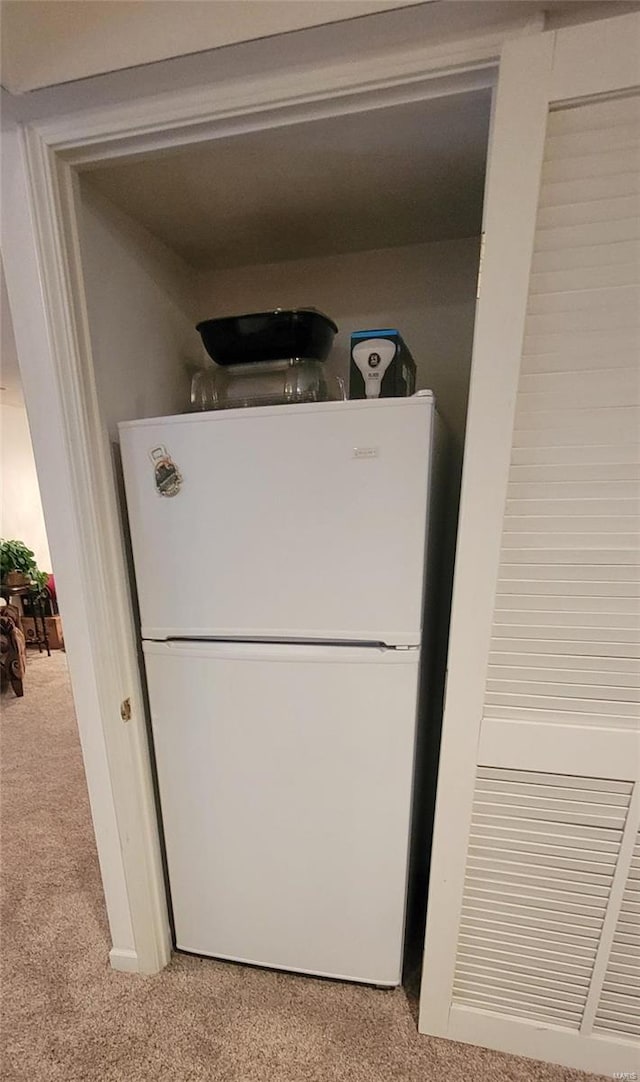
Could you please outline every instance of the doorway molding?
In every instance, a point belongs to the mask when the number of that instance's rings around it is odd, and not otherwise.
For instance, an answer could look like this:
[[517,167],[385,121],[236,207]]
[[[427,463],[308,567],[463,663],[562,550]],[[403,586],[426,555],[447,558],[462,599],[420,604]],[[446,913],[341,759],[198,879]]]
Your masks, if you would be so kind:
[[[69,613],[69,656],[80,732],[113,945],[110,955],[112,967],[151,975],[169,962],[172,946],[134,622],[109,445],[96,388],[81,260],[77,211],[79,172],[114,160],[174,150],[203,140],[464,92],[493,86],[504,41],[542,30],[541,19],[519,20],[497,32],[444,45],[414,47],[386,56],[376,65],[368,54],[340,64],[318,55],[315,64],[293,71],[295,43],[282,39],[282,73],[139,99],[123,105],[81,110],[56,117],[19,124],[5,146],[3,249],[27,405],[64,611]],[[129,700],[131,719],[121,720],[121,706]]]

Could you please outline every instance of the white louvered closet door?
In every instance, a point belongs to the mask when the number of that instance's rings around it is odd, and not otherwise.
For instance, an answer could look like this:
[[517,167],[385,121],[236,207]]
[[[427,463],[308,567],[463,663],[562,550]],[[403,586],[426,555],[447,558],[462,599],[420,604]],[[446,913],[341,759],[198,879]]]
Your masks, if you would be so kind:
[[640,442],[640,15],[550,33],[508,46],[501,65],[485,207],[486,246],[476,332],[426,940],[420,1030],[603,1073],[640,1071]]

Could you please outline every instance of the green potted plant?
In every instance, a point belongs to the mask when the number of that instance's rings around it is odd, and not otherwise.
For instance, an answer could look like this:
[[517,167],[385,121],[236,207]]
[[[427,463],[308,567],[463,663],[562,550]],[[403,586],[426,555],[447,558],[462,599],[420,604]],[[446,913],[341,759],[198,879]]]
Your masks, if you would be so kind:
[[3,584],[11,587],[35,585],[42,589],[46,586],[48,575],[39,570],[36,563],[35,554],[22,541],[14,540],[0,539],[0,578]]

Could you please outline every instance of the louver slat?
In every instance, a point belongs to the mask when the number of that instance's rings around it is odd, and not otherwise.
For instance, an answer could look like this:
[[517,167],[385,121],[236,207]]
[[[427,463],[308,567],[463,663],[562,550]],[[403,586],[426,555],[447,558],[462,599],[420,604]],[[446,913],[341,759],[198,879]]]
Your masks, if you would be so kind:
[[559,110],[549,116],[514,433],[483,717],[507,722],[630,730],[640,725],[640,405],[640,106],[636,96]]
[[[631,783],[480,766],[477,773],[454,982],[454,1002],[579,1030],[582,1020],[632,790]],[[613,972],[609,977],[607,1009],[622,995]]]
[[[576,1045],[625,1046],[640,1036],[640,841],[622,888],[639,809],[632,780],[637,768],[631,760],[633,736],[640,726],[640,100],[636,95],[555,110],[549,114],[520,368],[478,753],[482,764],[477,769],[458,935],[452,1002],[459,1027],[475,1010],[472,1032],[477,1036],[488,1013],[497,1032],[518,1033],[518,1020],[550,1030]],[[559,774],[575,761],[580,775]]]
[[603,985],[594,1021],[594,1031],[611,1031],[640,1037],[640,916],[640,883],[637,877],[640,872],[640,834],[637,839],[615,931]]

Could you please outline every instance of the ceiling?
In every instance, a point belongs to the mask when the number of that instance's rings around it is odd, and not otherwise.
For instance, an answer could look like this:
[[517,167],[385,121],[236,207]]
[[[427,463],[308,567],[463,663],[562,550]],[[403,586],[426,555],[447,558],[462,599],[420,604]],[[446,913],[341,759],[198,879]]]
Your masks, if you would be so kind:
[[[606,17],[638,8],[638,0],[117,0],[0,0],[2,85],[14,95],[151,64],[208,53],[207,78],[215,71],[223,48],[342,22],[352,27],[364,15],[378,15],[400,31],[416,17],[421,24],[420,41],[439,41],[518,21],[543,17],[549,27]],[[410,21],[403,24],[403,13]]]
[[142,225],[195,268],[223,268],[479,235],[480,230],[491,92],[482,90],[416,103],[227,137],[184,151],[111,166],[86,174],[82,179]]
[[0,11],[2,23],[2,83],[11,93],[18,94],[39,88],[184,55],[411,5],[414,0],[281,0],[106,0],[2,0]]

